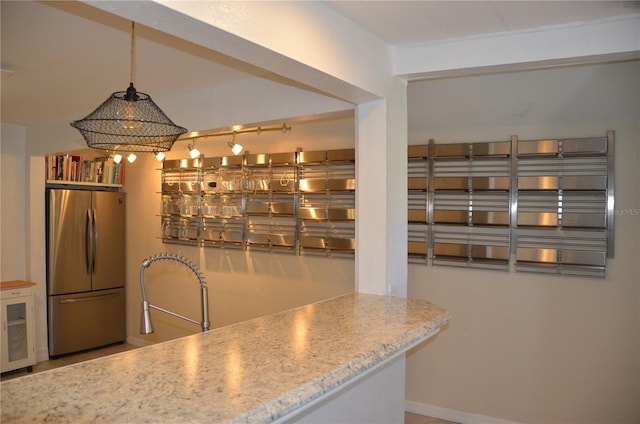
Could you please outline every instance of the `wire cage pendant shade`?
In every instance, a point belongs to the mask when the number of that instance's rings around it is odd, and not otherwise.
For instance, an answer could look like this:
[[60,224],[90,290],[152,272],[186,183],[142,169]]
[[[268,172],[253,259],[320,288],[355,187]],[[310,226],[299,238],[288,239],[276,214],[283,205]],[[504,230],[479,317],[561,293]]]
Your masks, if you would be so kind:
[[115,92],[91,113],[84,118],[70,123],[71,126],[79,130],[89,147],[97,149],[125,152],[149,152],[156,153],[169,151],[179,136],[187,132],[186,128],[174,124],[160,108],[156,105],[148,94],[137,91],[133,85],[134,75],[134,37],[135,23],[132,21],[131,44],[131,82],[126,91]]
[[136,91],[132,82],[126,91],[115,92],[94,111],[81,120],[71,122],[71,126],[79,130],[90,148],[131,152],[168,152],[178,137],[187,132],[186,128],[175,125],[153,101],[149,95]]

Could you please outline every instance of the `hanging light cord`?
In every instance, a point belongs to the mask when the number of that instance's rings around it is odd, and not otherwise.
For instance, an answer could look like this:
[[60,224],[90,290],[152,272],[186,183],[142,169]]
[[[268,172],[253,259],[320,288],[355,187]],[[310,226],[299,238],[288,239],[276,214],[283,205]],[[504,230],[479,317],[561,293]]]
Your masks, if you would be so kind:
[[135,23],[136,22],[132,21],[131,26],[131,38],[130,61],[131,65],[130,76],[130,82],[133,83],[135,82]]
[[131,65],[130,74],[130,84],[128,88],[124,97],[124,100],[129,101],[138,101],[139,97],[136,90],[134,86],[135,74],[135,23],[133,20],[131,23],[131,38],[130,61]]

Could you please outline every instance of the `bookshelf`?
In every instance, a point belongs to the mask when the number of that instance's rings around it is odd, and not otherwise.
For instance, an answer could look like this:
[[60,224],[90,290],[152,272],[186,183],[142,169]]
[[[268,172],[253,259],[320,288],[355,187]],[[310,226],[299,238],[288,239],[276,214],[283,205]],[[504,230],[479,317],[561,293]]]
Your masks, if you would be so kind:
[[121,187],[125,182],[126,167],[124,162],[116,163],[110,157],[92,157],[90,154],[74,153],[53,154],[45,157],[45,167],[46,183],[49,185],[58,185],[62,184],[66,185],[89,186],[116,187]]

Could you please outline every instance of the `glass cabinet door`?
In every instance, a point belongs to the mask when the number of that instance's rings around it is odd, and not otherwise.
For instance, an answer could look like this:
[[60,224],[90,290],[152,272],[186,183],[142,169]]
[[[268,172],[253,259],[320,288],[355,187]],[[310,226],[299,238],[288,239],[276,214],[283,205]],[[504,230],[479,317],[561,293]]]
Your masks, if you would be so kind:
[[2,300],[2,372],[8,371],[24,367],[29,367],[35,363],[35,336],[33,333],[33,309],[31,296],[21,296]]
[[26,302],[7,305],[6,308],[7,316],[8,356],[9,363],[17,360],[24,359],[28,356],[27,344],[26,311]]

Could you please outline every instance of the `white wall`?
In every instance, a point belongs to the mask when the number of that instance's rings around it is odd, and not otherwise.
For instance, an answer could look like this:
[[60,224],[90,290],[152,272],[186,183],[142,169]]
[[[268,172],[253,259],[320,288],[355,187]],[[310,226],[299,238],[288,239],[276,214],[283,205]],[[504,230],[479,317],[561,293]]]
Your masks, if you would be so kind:
[[24,211],[24,207],[26,196],[26,167],[25,163],[26,129],[20,126],[8,124],[1,124],[0,154],[1,160],[0,167],[1,209],[0,216],[1,226],[0,231],[1,235],[0,256],[0,277],[2,281],[13,280],[26,280],[26,239],[25,235],[26,227],[26,221]]
[[407,400],[423,406],[434,405],[467,420],[476,415],[520,422],[603,423],[636,423],[640,421],[640,263],[638,257],[640,234],[640,174],[638,167],[640,151],[640,61],[429,81],[409,84],[409,122],[410,144],[425,144],[430,137],[438,142],[489,141],[509,140],[514,133],[521,139],[604,136],[609,129],[616,131],[615,151],[616,201],[615,258],[608,260],[605,280],[516,273],[507,273],[409,265],[409,296],[428,299],[450,311],[453,317],[449,326],[432,342],[411,352],[407,365]]
[[[0,233],[0,277],[1,281],[18,280],[26,280],[36,283],[32,290],[34,302],[34,308],[36,344],[36,360],[40,361],[48,359],[46,343],[47,338],[46,315],[46,278],[44,268],[37,263],[34,269],[33,256],[27,252],[36,251],[40,256],[44,256],[44,217],[40,222],[41,237],[35,234],[40,248],[31,249],[34,228],[31,224],[27,205],[33,204],[41,209],[43,214],[44,196],[31,197],[31,190],[33,183],[28,174],[31,164],[26,158],[27,141],[27,129],[21,126],[2,123],[1,128],[0,155],[1,162],[0,169],[0,220],[1,224]],[[44,168],[41,166],[33,171],[43,178]],[[44,186],[44,182],[40,180],[40,186]]]

